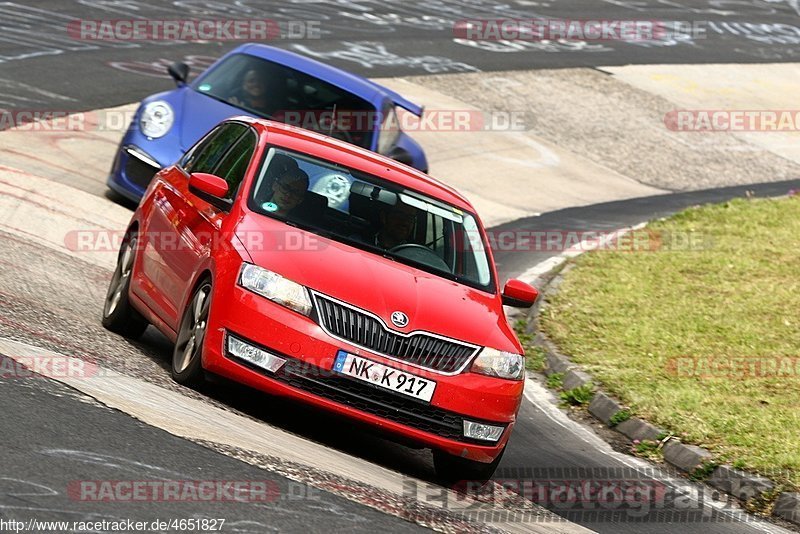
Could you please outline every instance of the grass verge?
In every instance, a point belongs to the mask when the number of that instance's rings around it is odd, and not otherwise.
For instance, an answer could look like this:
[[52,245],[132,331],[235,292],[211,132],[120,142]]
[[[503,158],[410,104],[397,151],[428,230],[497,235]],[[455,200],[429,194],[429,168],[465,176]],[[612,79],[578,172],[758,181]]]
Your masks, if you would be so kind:
[[526,322],[523,320],[518,320],[514,326],[517,335],[525,350],[525,361],[526,369],[536,372],[540,372],[544,369],[545,363],[546,353],[542,347],[534,345],[534,336],[526,331]]
[[625,250],[601,250],[581,255],[540,317],[540,328],[567,354],[638,415],[675,433],[684,440],[712,449],[718,461],[731,462],[800,488],[800,269],[800,197],[771,200],[737,200],[723,204],[689,209],[667,220],[651,224],[644,233],[634,234]]

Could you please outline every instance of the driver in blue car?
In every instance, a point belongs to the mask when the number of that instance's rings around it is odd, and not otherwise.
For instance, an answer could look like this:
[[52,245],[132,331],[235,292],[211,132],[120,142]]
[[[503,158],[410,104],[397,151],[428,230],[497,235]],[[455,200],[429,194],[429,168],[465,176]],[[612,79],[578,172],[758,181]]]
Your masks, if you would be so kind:
[[230,103],[240,107],[264,113],[270,113],[270,97],[274,98],[270,91],[266,73],[258,69],[249,69],[245,74],[241,83],[241,88],[227,99]]
[[384,249],[389,250],[399,245],[411,243],[416,217],[417,209],[409,205],[404,203],[398,199],[397,203],[389,209],[380,212],[381,229],[374,235],[374,244]]

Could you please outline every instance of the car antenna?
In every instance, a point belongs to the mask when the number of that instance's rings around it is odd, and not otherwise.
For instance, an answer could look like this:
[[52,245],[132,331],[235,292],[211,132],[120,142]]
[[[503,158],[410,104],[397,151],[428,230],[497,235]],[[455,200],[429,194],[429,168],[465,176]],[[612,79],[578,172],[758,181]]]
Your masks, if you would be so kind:
[[334,103],[332,113],[331,123],[329,129],[328,136],[331,136],[335,121],[335,117],[337,105],[338,104]]

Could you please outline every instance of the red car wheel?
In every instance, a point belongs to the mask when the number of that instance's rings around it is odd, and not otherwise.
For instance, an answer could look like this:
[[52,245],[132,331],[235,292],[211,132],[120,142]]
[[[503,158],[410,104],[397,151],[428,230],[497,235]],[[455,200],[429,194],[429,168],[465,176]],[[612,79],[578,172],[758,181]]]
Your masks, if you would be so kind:
[[174,380],[179,383],[191,387],[196,387],[204,382],[204,372],[202,368],[202,351],[208,320],[211,297],[212,286],[210,281],[204,281],[197,288],[184,312],[175,345],[172,361],[171,373]]

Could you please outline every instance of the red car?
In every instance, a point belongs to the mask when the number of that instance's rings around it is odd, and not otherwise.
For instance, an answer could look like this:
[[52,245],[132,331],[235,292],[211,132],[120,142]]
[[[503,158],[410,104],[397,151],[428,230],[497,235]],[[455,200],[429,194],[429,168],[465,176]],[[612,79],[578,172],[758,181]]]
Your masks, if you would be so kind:
[[451,188],[414,169],[370,151],[306,130],[261,119],[238,117],[220,123],[175,164],[160,171],[149,186],[128,227],[102,314],[105,328],[135,338],[151,323],[175,343],[171,376],[181,384],[196,386],[211,372],[269,393],[309,403],[378,429],[402,441],[433,449],[436,474],[447,480],[484,480],[490,478],[501,458],[521,402],[524,371],[523,349],[504,316],[503,305],[532,306],[538,291],[517,280],[509,280],[501,292],[484,229],[469,202]]

